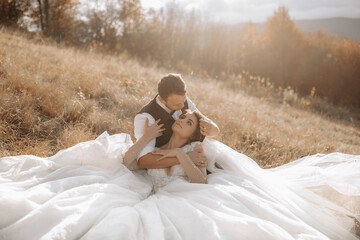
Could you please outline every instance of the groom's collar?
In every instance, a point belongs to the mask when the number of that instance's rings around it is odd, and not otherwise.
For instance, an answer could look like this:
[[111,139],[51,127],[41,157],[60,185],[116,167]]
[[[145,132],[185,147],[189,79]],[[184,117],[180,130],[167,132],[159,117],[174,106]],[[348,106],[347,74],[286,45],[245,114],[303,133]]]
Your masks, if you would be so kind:
[[174,111],[171,110],[162,103],[159,99],[159,95],[157,95],[156,98],[156,103],[168,113],[170,114]]

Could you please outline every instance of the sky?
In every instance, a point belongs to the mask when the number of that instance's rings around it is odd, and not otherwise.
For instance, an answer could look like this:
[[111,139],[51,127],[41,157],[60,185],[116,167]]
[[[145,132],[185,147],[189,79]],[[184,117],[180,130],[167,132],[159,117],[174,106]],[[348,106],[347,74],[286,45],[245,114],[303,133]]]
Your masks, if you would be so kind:
[[295,20],[304,19],[312,19],[337,17],[360,18],[360,0],[278,0],[274,1],[264,0],[141,0],[142,6],[145,8],[153,8],[157,9],[164,6],[169,2],[175,2],[185,9],[193,9],[198,10],[214,20],[228,23],[251,22],[264,22],[281,6],[285,6],[289,11],[290,17]]

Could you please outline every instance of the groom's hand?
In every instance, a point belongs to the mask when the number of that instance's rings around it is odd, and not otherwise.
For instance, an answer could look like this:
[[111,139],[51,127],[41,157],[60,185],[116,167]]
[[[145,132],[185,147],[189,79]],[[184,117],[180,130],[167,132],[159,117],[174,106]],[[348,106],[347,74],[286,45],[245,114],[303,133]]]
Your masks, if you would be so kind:
[[195,151],[188,152],[187,154],[189,157],[193,162],[196,166],[201,167],[206,167],[207,165],[207,159],[204,153],[203,154],[203,150],[201,146],[202,145],[197,145],[194,150]]
[[219,128],[215,125],[210,122],[204,121],[206,120],[201,119],[200,122],[200,130],[201,134],[207,137],[214,137],[218,135],[219,133]]

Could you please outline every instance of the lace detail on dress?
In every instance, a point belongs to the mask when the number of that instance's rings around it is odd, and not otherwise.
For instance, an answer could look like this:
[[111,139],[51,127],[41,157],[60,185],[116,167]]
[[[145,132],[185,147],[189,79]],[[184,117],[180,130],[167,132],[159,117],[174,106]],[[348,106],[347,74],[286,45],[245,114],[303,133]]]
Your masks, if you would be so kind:
[[[148,169],[147,171],[152,181],[155,190],[166,185],[171,182],[179,178],[180,178],[184,179],[188,181],[188,179],[184,170],[182,166],[180,164],[172,167],[172,172],[171,177],[167,175],[166,169],[162,168],[163,169]],[[199,142],[193,142],[190,144],[188,144],[183,147],[182,148],[184,152],[188,152],[193,151],[196,145],[201,143]],[[155,148],[156,151],[160,148]]]

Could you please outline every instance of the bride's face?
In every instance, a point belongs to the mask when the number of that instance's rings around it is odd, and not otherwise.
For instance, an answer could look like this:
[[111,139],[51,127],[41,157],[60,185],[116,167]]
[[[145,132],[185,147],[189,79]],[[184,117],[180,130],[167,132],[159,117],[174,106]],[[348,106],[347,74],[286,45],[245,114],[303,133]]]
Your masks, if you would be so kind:
[[172,127],[173,132],[179,135],[183,138],[185,138],[189,139],[194,133],[197,127],[198,123],[198,121],[196,117],[193,113],[187,113],[180,115],[179,119],[175,121]]

